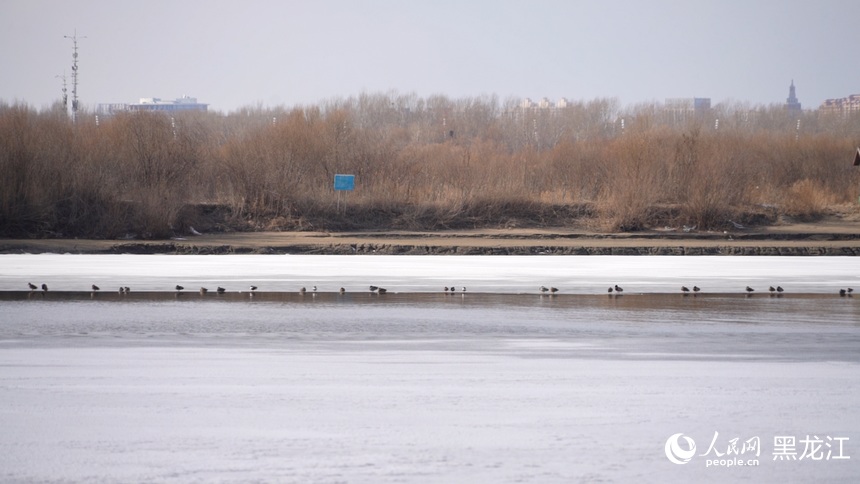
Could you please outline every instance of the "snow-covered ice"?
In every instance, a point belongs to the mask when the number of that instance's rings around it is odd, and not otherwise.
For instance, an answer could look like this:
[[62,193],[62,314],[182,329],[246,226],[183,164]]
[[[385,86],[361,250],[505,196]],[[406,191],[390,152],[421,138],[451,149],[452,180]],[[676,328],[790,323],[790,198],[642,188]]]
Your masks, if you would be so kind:
[[[454,351],[372,343],[359,347],[297,345],[279,349],[165,347],[0,349],[0,424],[0,479],[7,481],[209,482],[824,482],[851,482],[858,477],[858,363],[826,362],[620,360],[541,357],[541,341],[524,358],[522,341],[511,355],[506,341],[475,351],[467,345]],[[760,437],[762,448],[759,467],[707,468],[702,456],[683,466],[669,463],[663,450],[666,439],[679,431],[694,438],[702,455],[717,431],[718,452],[725,453],[731,439]],[[809,434],[850,438],[844,452],[851,460],[773,461],[773,437],[796,434],[798,442]]]
[[855,286],[860,290],[860,261],[853,257],[703,256],[405,256],[365,255],[343,256],[287,255],[221,255],[199,256],[160,255],[84,255],[37,254],[33,255],[0,255],[0,290],[25,290],[27,282],[47,283],[52,290],[88,290],[92,283],[111,289],[130,285],[133,290],[170,291],[177,282],[189,288],[220,285],[232,290],[246,290],[249,284],[257,285],[260,291],[293,291],[302,286],[319,286],[320,290],[335,291],[342,286],[351,291],[363,290],[372,284],[403,292],[437,292],[445,286],[466,287],[471,292],[519,293],[535,292],[540,285],[556,286],[564,293],[596,294],[605,292],[610,285],[619,284],[629,292],[678,292],[681,285],[698,285],[708,292],[741,292],[748,284],[762,293],[770,285],[782,285],[788,292],[835,293],[840,287]]

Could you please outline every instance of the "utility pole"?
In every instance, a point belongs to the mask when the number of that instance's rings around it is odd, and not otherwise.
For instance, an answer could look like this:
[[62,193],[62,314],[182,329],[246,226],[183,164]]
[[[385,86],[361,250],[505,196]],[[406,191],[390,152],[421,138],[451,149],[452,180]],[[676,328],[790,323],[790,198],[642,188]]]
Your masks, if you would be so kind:
[[[77,112],[79,106],[77,93],[78,79],[78,61],[77,42],[79,38],[76,34],[76,28],[73,36],[64,35],[64,37],[73,41],[73,53],[72,76],[72,106],[71,104],[72,119],[73,123],[76,122]],[[80,37],[82,39],[87,37]]]

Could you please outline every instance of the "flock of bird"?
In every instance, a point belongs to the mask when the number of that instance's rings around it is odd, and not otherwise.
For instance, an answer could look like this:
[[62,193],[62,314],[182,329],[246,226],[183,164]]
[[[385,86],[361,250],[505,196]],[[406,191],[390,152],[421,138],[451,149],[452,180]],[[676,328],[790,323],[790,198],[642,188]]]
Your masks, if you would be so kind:
[[[772,286],[769,287],[769,292],[772,293],[780,293],[784,292],[784,290],[781,286],[777,286],[777,289]],[[751,287],[747,285],[745,289],[747,293],[751,293],[755,291],[755,289],[751,288]]]
[[[560,291],[555,287],[540,286],[539,291],[542,295],[547,293],[553,295]],[[701,292],[701,288],[693,285],[692,290],[686,286],[681,286],[681,292],[686,295],[692,292],[694,295]],[[40,287],[32,283],[28,282],[28,286],[31,292],[41,289],[42,293],[48,292],[48,286],[43,283]],[[625,290],[617,284],[608,288],[609,295],[620,295]],[[768,290],[771,295],[781,295],[784,291],[783,287],[779,286],[769,286]],[[376,294],[384,294],[388,292],[386,288],[370,285],[369,288],[370,292]],[[839,296],[852,296],[853,288],[839,289]],[[453,286],[446,286],[442,289],[444,293],[454,293],[458,290]],[[127,286],[122,286],[118,289],[119,294],[129,294],[131,289]],[[177,284],[174,289],[178,293],[182,293],[186,287]],[[227,291],[224,287],[218,286],[215,291],[218,294],[223,294]],[[745,291],[748,296],[755,292],[754,288],[746,286]],[[208,294],[209,289],[205,287],[200,287],[199,292],[202,295]],[[257,289],[256,285],[249,286],[249,292],[252,296]],[[93,293],[100,291],[100,287],[94,284],[91,287]],[[308,292],[307,287],[301,287],[298,293],[303,294]],[[311,289],[311,293],[315,293],[319,290],[315,284]],[[340,287],[338,293],[343,294],[346,292],[345,288]],[[460,292],[464,293],[467,291],[466,287],[462,287]]]

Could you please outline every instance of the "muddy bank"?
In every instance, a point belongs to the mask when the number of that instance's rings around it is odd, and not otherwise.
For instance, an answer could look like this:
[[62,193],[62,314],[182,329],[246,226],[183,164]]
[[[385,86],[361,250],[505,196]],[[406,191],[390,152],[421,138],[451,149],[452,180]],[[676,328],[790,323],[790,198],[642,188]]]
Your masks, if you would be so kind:
[[366,232],[344,233],[312,232],[268,232],[217,234],[175,240],[129,241],[78,239],[0,239],[0,253],[159,254],[327,254],[488,255],[720,255],[849,256],[860,255],[860,231],[855,231],[853,225],[835,230],[810,230],[802,232],[779,230],[733,234],[717,233],[694,234],[653,232],[630,234],[601,234],[550,230],[534,231],[512,230],[445,232]]

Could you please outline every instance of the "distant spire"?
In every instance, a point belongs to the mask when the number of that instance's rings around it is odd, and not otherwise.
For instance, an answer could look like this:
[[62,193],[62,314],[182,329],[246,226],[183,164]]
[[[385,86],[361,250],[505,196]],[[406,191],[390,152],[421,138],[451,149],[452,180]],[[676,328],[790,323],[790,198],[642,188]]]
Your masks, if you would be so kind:
[[787,98],[785,108],[791,111],[801,111],[801,104],[796,96],[796,89],[792,78],[789,90],[789,97]]

